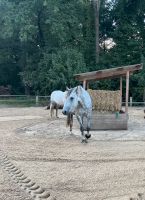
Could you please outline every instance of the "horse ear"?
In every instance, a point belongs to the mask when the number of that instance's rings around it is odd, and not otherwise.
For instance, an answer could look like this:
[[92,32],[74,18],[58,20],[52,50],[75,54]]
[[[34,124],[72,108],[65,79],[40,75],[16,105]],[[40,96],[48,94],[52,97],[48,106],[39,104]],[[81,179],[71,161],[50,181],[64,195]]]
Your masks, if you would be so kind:
[[79,96],[81,93],[81,86],[77,86],[76,91],[76,92]]
[[66,89],[66,91],[69,91],[70,90],[67,86]]

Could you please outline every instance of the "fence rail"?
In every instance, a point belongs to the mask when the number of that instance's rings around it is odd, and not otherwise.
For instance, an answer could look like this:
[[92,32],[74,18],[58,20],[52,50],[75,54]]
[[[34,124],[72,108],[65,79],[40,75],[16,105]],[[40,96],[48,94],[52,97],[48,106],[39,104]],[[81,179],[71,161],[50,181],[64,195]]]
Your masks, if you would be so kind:
[[[138,106],[145,106],[145,102],[128,102],[129,107]],[[125,106],[126,103],[124,102],[122,102],[122,106]]]
[[[47,106],[50,99],[50,95],[46,96],[42,95],[38,96],[40,95],[33,96],[35,95],[0,95],[0,107],[5,106]],[[145,106],[145,102],[140,102],[132,101],[132,98],[130,98],[130,102],[129,100],[128,104],[131,108],[132,106],[134,107],[141,106],[141,107]],[[125,102],[122,102],[122,106],[125,106]]]
[[0,95],[0,105],[1,107],[6,106],[44,106],[48,105],[48,104],[50,97],[51,96],[37,96],[39,95],[35,96],[21,95]]

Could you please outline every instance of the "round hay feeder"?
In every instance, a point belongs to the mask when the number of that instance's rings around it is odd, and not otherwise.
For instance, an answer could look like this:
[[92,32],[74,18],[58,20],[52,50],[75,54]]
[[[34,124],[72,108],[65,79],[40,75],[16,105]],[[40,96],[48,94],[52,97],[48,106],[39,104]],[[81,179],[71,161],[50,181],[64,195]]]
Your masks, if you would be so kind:
[[[119,67],[109,69],[90,72],[83,73],[74,75],[75,79],[80,81],[83,83],[83,87],[88,90],[92,98],[94,111],[93,110],[91,129],[94,130],[127,130],[128,128],[128,110],[129,88],[129,76],[134,72],[138,71],[142,69],[142,64],[134,64],[136,65],[132,65]],[[117,91],[112,91],[90,90],[89,87],[89,81],[96,80],[113,79],[115,78],[120,78],[120,89]],[[122,112],[121,108],[122,102],[122,78],[126,76],[126,89],[125,108],[125,112]]]

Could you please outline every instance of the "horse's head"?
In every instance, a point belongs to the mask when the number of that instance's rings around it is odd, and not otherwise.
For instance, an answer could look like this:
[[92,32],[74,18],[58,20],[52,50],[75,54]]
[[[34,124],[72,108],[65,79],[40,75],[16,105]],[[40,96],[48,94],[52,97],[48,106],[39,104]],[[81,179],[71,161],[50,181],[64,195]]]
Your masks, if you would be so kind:
[[65,101],[62,113],[65,115],[71,114],[75,114],[75,113],[78,108],[83,106],[83,104],[81,98],[80,99],[81,93],[81,86],[79,86],[74,88],[73,88],[68,91],[66,100]]

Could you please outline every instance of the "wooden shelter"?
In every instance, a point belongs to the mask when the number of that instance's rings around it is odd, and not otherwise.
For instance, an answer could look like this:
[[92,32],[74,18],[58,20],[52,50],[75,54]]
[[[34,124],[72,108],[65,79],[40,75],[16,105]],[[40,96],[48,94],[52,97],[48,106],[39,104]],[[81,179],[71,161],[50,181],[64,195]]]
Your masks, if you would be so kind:
[[[133,65],[125,66],[113,68],[102,70],[95,71],[83,73],[73,75],[75,79],[82,82],[85,89],[89,87],[89,81],[93,81],[109,79],[120,78],[120,88],[121,100],[122,98],[122,78],[125,77],[126,79],[126,96],[125,105],[126,121],[127,123],[128,115],[128,109],[129,91],[129,79],[130,75],[142,69],[143,65],[141,64],[137,64]],[[126,129],[128,128],[126,126],[123,127],[126,127],[121,129]],[[102,117],[101,115],[101,120],[103,120]],[[114,128],[115,130],[118,126],[115,128]],[[120,130],[121,128],[119,125],[120,129],[119,127]],[[109,118],[110,120],[110,115]],[[114,115],[113,118],[114,120]],[[103,128],[106,129],[108,128]],[[113,123],[115,123],[114,121]]]
[[120,86],[121,98],[122,96],[122,78],[125,77],[126,77],[126,108],[126,112],[128,112],[128,106],[129,88],[129,76],[134,72],[138,71],[142,69],[142,64],[134,64],[136,65],[132,65],[119,67],[108,69],[96,71],[89,72],[77,74],[74,75],[75,79],[80,81],[83,82],[83,86],[85,89],[88,88],[88,83],[93,80],[94,81],[108,79],[120,78]]

